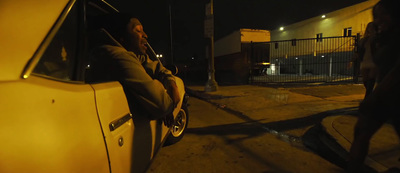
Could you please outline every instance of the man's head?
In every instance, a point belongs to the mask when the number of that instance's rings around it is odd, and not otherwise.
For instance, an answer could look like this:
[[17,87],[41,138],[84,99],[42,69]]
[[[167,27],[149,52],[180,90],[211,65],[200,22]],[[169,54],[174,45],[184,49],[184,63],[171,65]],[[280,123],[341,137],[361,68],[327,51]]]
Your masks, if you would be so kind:
[[132,51],[136,54],[146,54],[147,48],[146,44],[147,42],[147,34],[144,32],[143,27],[138,18],[134,16],[129,14],[125,14],[117,13],[118,14],[113,14],[105,17],[103,27],[118,41],[124,46],[127,50]]
[[377,25],[379,32],[385,32],[390,30],[394,28],[394,26],[399,25],[400,17],[400,9],[398,9],[397,0],[381,0],[374,6],[373,10],[373,14],[374,22]]

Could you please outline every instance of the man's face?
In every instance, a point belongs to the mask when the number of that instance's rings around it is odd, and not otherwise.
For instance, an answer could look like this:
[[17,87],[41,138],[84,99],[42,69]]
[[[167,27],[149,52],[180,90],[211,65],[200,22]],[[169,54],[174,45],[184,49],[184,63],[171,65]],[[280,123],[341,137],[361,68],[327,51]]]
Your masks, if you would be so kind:
[[381,5],[378,5],[375,10],[374,21],[378,28],[378,32],[380,33],[388,31],[392,26],[393,25],[393,21],[391,17]]
[[129,39],[129,48],[127,49],[131,49],[135,54],[146,54],[147,46],[146,48],[147,38],[147,34],[144,32],[143,27],[140,23],[138,19],[134,18],[133,17],[128,25],[128,34],[130,38]]

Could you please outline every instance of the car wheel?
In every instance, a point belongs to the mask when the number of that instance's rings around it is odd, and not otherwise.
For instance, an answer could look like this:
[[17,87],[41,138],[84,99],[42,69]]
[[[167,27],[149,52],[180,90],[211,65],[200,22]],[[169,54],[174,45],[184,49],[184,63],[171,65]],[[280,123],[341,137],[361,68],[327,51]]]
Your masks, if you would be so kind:
[[188,124],[189,119],[189,115],[187,107],[187,105],[183,105],[179,113],[178,114],[174,123],[170,130],[170,133],[165,142],[165,146],[171,145],[176,143],[180,141],[183,137]]

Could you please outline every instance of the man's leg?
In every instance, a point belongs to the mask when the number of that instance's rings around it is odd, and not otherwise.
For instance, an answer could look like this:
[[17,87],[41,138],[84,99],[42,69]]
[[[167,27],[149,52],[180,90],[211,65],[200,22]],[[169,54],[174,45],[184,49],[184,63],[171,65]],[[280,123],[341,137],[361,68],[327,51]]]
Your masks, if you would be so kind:
[[360,115],[359,114],[358,120],[355,126],[354,131],[354,139],[350,149],[348,164],[347,172],[352,173],[362,172],[362,168],[364,163],[364,161],[368,153],[369,146],[370,140],[373,135],[383,124],[382,122],[378,121],[366,116]]
[[369,80],[365,81],[364,85],[366,90],[365,94],[365,98],[364,96],[365,99],[369,94],[371,94],[374,88],[375,83],[375,79],[367,79]]

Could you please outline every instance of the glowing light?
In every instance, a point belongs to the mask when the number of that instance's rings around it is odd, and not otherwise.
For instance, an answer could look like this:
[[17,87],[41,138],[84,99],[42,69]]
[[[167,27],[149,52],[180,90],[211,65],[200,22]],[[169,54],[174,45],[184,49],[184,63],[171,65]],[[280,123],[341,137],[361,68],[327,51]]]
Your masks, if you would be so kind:
[[282,31],[284,30],[284,27],[280,27],[279,30]]
[[326,15],[322,15],[321,18],[326,18]]

